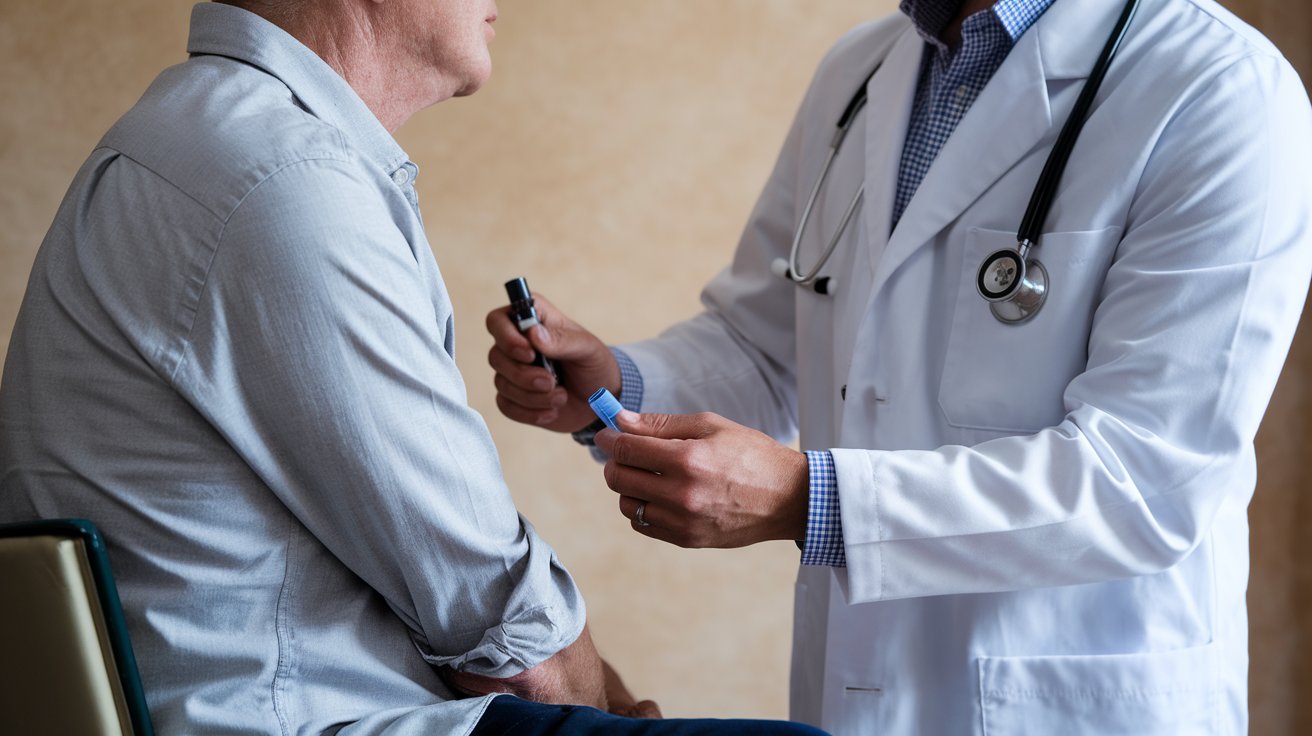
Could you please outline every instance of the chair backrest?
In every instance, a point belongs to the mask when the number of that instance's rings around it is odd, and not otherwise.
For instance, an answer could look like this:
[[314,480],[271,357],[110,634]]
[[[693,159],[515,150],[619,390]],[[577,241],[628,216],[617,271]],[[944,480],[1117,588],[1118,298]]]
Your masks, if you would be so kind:
[[102,538],[90,521],[66,518],[0,526],[0,732],[153,736],[138,672]]

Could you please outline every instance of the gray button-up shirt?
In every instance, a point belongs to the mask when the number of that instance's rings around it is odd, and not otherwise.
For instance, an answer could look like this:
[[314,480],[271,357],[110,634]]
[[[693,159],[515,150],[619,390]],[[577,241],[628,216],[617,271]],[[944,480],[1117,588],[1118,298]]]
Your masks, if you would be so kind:
[[105,533],[153,715],[160,733],[313,733],[350,723],[341,733],[464,733],[475,723],[488,699],[455,700],[433,669],[437,664],[502,678],[539,663],[577,638],[586,619],[580,593],[549,547],[513,509],[485,423],[469,406],[453,357],[452,307],[421,225],[413,183],[417,169],[344,80],[310,50],[259,16],[225,5],[201,4],[193,12],[189,61],[165,71],[97,147],[75,179],[36,260],[0,384],[0,521],[73,516],[92,519]]

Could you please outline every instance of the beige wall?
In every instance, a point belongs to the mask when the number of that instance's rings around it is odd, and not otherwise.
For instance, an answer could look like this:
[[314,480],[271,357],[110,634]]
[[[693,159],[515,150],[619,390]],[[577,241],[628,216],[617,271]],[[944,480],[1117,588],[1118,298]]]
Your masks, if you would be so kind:
[[[469,380],[470,402],[489,419],[517,502],[557,548],[585,590],[598,643],[640,695],[659,699],[669,714],[784,716],[794,548],[786,543],[726,552],[685,552],[645,540],[629,531],[596,467],[564,438],[513,425],[496,414],[486,365],[483,314],[504,301],[501,282],[518,274],[611,342],[638,338],[695,311],[698,287],[726,261],[813,67],[829,44],[854,23],[893,9],[895,0],[501,0],[493,82],[475,97],[441,105],[414,118],[398,136],[422,171],[418,186],[433,246],[458,310],[458,359]],[[133,102],[161,67],[182,60],[189,3],[184,0],[0,0],[0,300],[0,345],[6,345],[31,259],[70,178],[103,131]],[[1288,626],[1298,619],[1282,612],[1255,640],[1254,686],[1276,695],[1255,703],[1257,723],[1287,724],[1298,703],[1282,677],[1263,678],[1266,652],[1290,668]],[[1300,568],[1287,522],[1286,540],[1262,561],[1283,576]],[[1282,603],[1260,605],[1254,620],[1307,599],[1276,576],[1269,584]]]

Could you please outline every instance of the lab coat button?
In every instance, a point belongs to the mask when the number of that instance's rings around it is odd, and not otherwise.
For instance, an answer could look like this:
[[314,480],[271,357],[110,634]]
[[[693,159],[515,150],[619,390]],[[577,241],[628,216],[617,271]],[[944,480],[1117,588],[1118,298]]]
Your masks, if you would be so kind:
[[409,171],[403,167],[393,173],[392,178],[395,183],[399,186],[404,186],[410,181],[410,176]]

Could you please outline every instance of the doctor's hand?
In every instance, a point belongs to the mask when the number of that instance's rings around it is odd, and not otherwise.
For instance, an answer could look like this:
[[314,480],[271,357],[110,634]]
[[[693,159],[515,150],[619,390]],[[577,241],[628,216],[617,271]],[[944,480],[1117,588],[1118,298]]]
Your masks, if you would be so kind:
[[619,508],[639,533],[683,547],[739,547],[769,540],[802,540],[805,536],[809,497],[808,463],[805,455],[783,445],[764,434],[714,414],[680,415],[640,414],[624,411],[616,418],[624,433],[605,430],[596,435],[597,446],[610,457],[604,471],[608,487],[620,494]]
[[[501,413],[513,420],[563,432],[577,431],[591,424],[596,418],[587,403],[588,397],[601,385],[618,395],[620,391],[620,370],[613,354],[601,340],[557,310],[548,300],[537,294],[534,301],[540,324],[522,334],[510,317],[508,306],[494,310],[486,316],[486,327],[495,340],[487,359],[495,373],[496,401]],[[554,362],[557,370],[558,381],[544,368],[532,365],[535,349]]]

